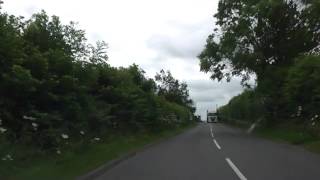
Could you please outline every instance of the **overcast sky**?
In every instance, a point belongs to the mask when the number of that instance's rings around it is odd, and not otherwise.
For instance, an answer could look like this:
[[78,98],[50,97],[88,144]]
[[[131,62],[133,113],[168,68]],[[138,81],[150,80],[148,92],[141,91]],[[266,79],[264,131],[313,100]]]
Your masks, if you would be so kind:
[[171,71],[175,78],[187,82],[190,90],[191,97],[195,102],[198,110],[197,113],[202,115],[203,120],[205,117],[206,109],[215,110],[216,104],[221,105],[226,104],[231,97],[240,93],[242,90],[239,80],[234,80],[229,83],[221,83],[215,82],[209,79],[209,75],[199,71],[199,61],[196,57],[204,47],[207,36],[211,33],[214,28],[214,20],[213,15],[217,10],[218,0],[104,0],[92,0],[88,1],[72,0],[4,0],[3,9],[10,14],[21,15],[29,18],[31,14],[38,12],[43,9],[50,15],[56,15],[60,17],[62,22],[65,23],[72,21],[78,22],[80,28],[85,30],[90,43],[99,40],[103,40],[107,42],[109,46],[108,52],[109,58],[109,63],[114,66],[128,66],[135,63],[145,70],[148,77],[154,77],[155,73],[163,69]]

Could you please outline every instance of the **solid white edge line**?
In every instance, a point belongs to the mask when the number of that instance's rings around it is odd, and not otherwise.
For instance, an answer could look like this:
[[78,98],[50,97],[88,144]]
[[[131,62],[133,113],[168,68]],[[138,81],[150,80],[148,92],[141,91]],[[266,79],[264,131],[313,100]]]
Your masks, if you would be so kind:
[[217,141],[214,139],[213,140],[218,149],[220,150],[221,148]]
[[226,160],[229,165],[237,175],[240,179],[241,180],[247,180],[247,179],[240,171],[235,165],[229,158],[226,158]]

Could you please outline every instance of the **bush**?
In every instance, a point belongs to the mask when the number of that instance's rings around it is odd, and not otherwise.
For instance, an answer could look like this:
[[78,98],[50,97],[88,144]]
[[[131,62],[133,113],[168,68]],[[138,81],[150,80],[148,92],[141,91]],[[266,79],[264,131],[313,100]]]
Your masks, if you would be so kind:
[[320,56],[302,56],[297,58],[295,64],[290,68],[289,73],[285,87],[285,94],[292,113],[297,116],[298,107],[301,106],[302,110],[301,115],[309,118],[310,120],[312,116],[320,113],[319,109],[320,103]]
[[[5,135],[5,141],[31,146],[43,150],[51,150],[64,145],[62,134],[68,135],[70,141],[78,141],[81,137],[80,132],[86,132],[87,137],[117,133],[144,131],[155,131],[174,127],[178,124],[187,123],[189,118],[194,112],[186,84],[182,83],[170,76],[176,88],[162,93],[157,86],[155,80],[145,77],[144,71],[135,64],[127,68],[118,68],[112,67],[107,63],[108,59],[106,52],[107,45],[103,42],[99,42],[95,45],[87,44],[84,31],[77,29],[73,23],[66,25],[61,24],[59,18],[55,16],[50,17],[43,11],[33,15],[31,19],[25,21],[21,18],[17,18],[0,12],[0,127]],[[176,98],[170,100],[169,95]],[[164,122],[165,117],[168,121]]]
[[224,120],[229,121],[243,121],[248,123],[253,122],[262,117],[264,113],[264,107],[262,103],[262,99],[255,90],[250,90],[248,89],[239,95],[234,97],[230,100],[228,104],[218,109],[219,116]]

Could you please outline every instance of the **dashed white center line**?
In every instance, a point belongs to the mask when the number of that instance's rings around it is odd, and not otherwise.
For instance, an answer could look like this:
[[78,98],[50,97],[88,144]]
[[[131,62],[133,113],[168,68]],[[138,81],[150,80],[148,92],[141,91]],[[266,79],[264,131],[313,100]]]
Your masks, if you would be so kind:
[[213,139],[214,137],[212,127],[210,127],[211,135]]
[[[240,171],[232,161],[228,158],[226,158],[226,160],[229,165],[237,175],[238,176],[240,180],[247,180],[247,179]],[[214,137],[212,127],[210,124],[210,129],[211,135],[213,139],[212,139],[214,143],[219,150],[221,150],[221,147]]]
[[240,171],[235,165],[229,158],[226,158],[226,160],[229,165],[237,175],[240,179],[241,180],[247,180],[247,179]]
[[221,148],[217,141],[214,139],[213,140],[213,141],[218,149],[220,150]]

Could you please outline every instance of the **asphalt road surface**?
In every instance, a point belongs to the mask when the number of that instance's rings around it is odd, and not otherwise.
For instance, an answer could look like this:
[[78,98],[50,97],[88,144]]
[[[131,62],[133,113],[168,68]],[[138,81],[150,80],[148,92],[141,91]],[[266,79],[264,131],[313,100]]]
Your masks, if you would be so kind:
[[99,180],[240,180],[320,180],[320,156],[316,154],[309,152],[299,147],[269,141],[249,135],[238,129],[232,128],[219,123],[217,124],[202,124],[192,129],[169,140],[151,147],[110,169],[104,174],[97,178]]

